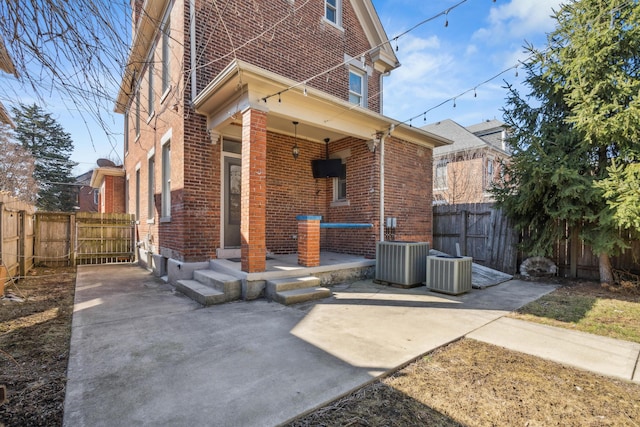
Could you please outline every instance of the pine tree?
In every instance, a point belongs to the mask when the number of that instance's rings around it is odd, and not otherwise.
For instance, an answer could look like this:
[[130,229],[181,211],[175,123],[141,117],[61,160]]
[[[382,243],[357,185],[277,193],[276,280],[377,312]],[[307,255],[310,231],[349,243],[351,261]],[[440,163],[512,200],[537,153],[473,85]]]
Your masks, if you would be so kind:
[[14,140],[10,126],[5,124],[0,124],[0,152],[2,155],[0,158],[0,191],[9,193],[14,197],[29,203],[35,203],[38,188],[33,175],[35,162],[33,158],[24,148],[20,143]]
[[49,113],[45,113],[40,107],[35,104],[31,106],[21,105],[13,110],[16,127],[15,132],[16,138],[22,145],[35,159],[35,166],[33,175],[39,187],[36,204],[39,209],[47,211],[73,211],[76,201],[72,170],[75,165],[69,158],[73,149],[73,144],[71,138]]
[[540,52],[529,46],[530,58],[525,64],[527,75],[525,83],[532,91],[525,99],[511,86],[505,110],[505,120],[514,131],[510,143],[513,153],[511,165],[505,165],[505,181],[493,190],[498,204],[513,218],[520,229],[528,229],[532,235],[531,241],[524,246],[534,254],[549,255],[555,240],[568,237],[562,223],[580,235],[599,257],[601,282],[611,282],[613,278],[610,258],[629,245],[620,232],[623,228],[628,235],[639,232],[640,212],[638,207],[640,176],[638,168],[640,127],[640,81],[637,74],[640,60],[639,6],[635,0],[580,0],[562,6],[555,16],[557,28],[548,35],[548,46]]

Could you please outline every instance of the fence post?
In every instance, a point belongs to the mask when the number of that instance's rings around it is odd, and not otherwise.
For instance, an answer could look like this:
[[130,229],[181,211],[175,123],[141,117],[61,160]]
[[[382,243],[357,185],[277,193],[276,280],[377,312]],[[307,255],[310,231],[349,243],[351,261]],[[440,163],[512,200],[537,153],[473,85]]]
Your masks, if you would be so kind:
[[76,239],[77,235],[76,224],[76,216],[74,212],[69,215],[69,252],[70,262],[71,266],[76,266],[76,248],[77,244]]
[[468,214],[468,210],[462,210],[461,213],[460,237],[462,250],[462,256],[466,256],[467,252],[467,236]]
[[570,251],[569,249],[570,257],[570,277],[577,278],[578,276],[577,272],[578,256],[580,245],[579,231],[578,227],[574,227],[571,231],[570,244]]
[[22,277],[26,276],[27,271],[26,266],[26,234],[25,219],[26,213],[23,209],[18,212],[18,229],[19,227],[18,236],[18,259],[19,269],[18,267],[19,275]]

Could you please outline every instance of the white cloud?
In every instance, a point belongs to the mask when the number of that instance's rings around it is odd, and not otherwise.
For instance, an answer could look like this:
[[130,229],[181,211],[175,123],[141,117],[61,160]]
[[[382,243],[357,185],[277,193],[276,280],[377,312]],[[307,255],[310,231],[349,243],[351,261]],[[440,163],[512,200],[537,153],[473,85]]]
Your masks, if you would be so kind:
[[511,2],[495,7],[491,8],[488,19],[488,26],[475,31],[474,38],[485,40],[493,38],[497,41],[502,40],[506,37],[510,38],[519,39],[526,38],[528,35],[551,31],[556,23],[552,17],[553,10],[558,10],[560,6],[565,0],[512,0]]

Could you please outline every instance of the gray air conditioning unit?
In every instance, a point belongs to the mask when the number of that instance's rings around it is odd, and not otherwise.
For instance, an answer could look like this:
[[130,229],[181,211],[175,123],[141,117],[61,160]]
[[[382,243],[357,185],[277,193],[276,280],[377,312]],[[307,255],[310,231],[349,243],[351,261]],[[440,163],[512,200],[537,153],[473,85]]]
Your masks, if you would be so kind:
[[376,263],[375,282],[382,282],[403,287],[411,287],[420,286],[424,279],[426,271],[426,259],[429,254],[429,242],[422,242],[383,241],[377,243],[376,250]]
[[433,256],[427,256],[426,283],[427,288],[434,291],[455,295],[470,291],[472,287],[471,275],[472,269],[472,257]]

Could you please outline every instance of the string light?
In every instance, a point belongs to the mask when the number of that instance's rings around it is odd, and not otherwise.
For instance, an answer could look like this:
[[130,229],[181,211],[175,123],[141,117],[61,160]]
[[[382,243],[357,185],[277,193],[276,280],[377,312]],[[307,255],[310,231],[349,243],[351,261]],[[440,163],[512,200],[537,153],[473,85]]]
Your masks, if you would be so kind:
[[[443,15],[447,16],[449,12],[467,2],[469,0],[462,0],[445,10],[435,15],[421,21],[410,28],[392,38],[391,40],[386,40],[373,47],[363,52],[359,55],[355,55],[356,58],[365,56],[385,45],[391,45],[392,42],[395,42],[395,52],[399,50],[398,42],[399,38],[404,36],[421,26]],[[277,93],[272,94],[262,98],[265,102],[269,98],[276,95],[280,96],[281,93],[286,92],[301,85],[305,85],[317,78],[343,66],[349,63],[351,59],[348,59],[340,63],[305,80],[290,86]],[[329,81],[329,77],[327,74],[327,82]]]
[[448,27],[449,22],[448,21],[448,15],[449,11],[448,9],[445,13],[445,22],[444,26],[445,28]]

